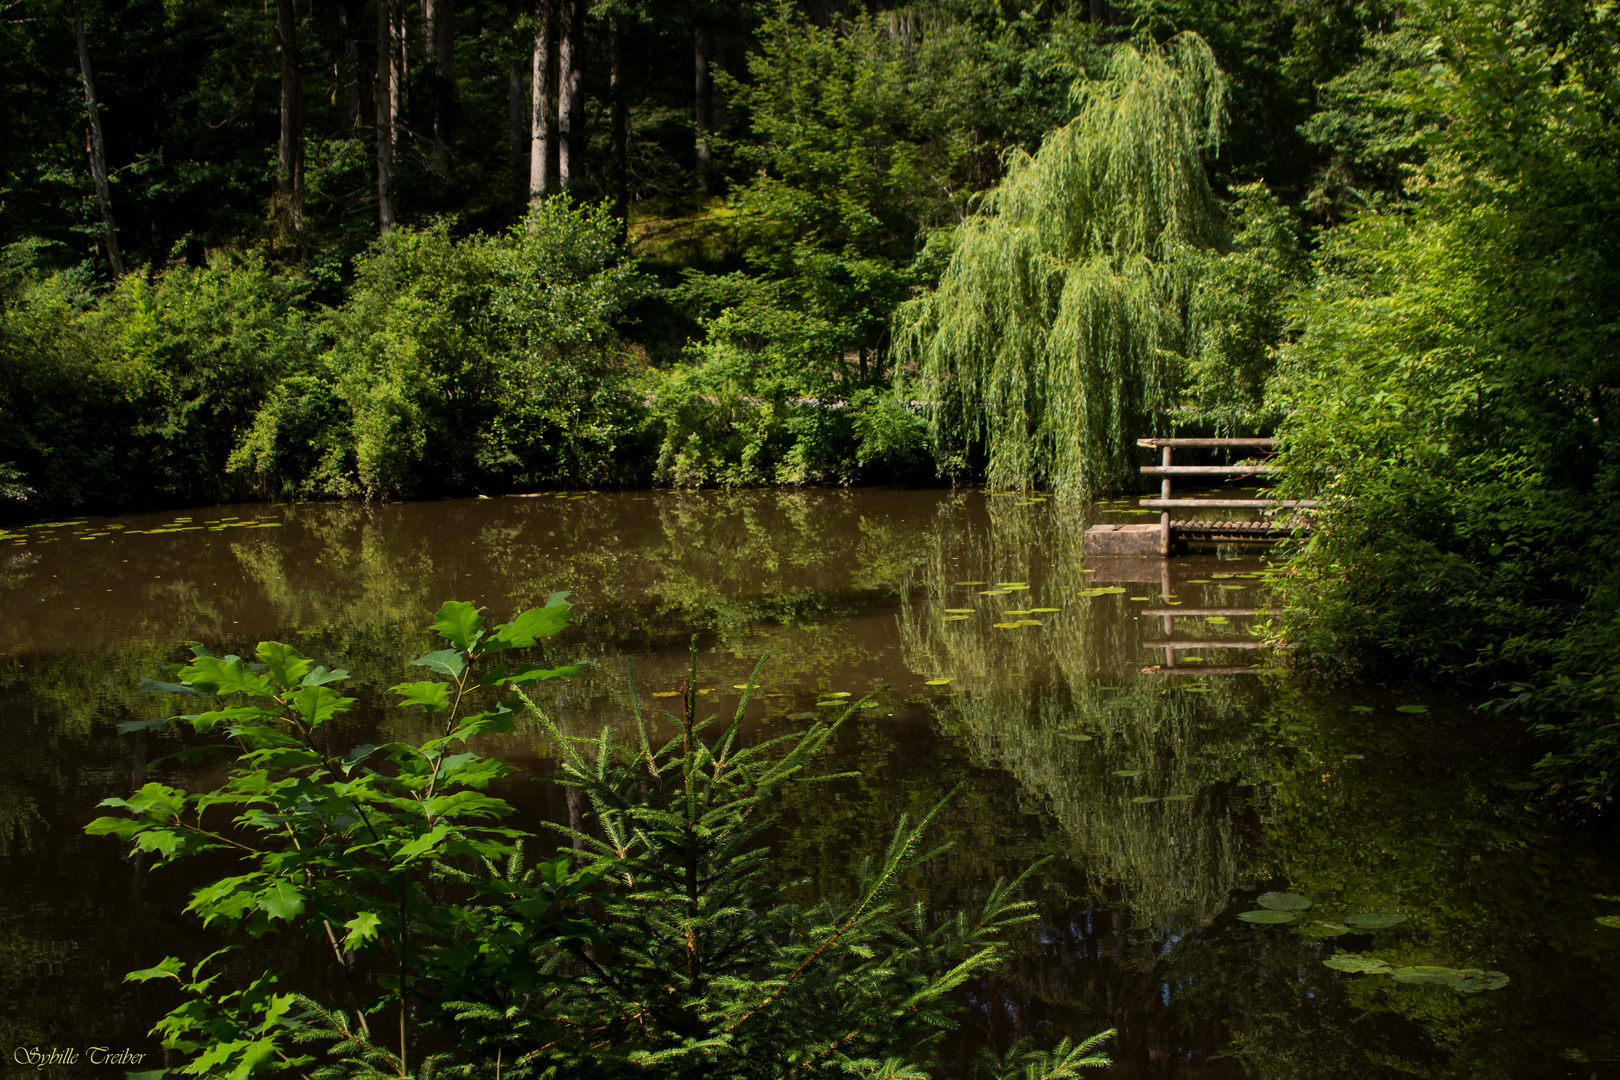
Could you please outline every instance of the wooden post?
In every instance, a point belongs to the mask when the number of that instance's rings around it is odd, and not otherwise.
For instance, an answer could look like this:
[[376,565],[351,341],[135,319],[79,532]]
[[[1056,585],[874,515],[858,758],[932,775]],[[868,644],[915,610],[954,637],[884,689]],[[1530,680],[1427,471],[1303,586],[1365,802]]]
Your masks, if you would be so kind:
[[[1168,557],[1170,553],[1170,511],[1166,509],[1161,512],[1160,529],[1160,551],[1161,557]],[[1171,486],[1172,482],[1170,474],[1166,472],[1162,477],[1161,492],[1161,498],[1168,500],[1171,496]],[[1171,465],[1172,447],[1165,444],[1162,448],[1162,464],[1167,470]]]

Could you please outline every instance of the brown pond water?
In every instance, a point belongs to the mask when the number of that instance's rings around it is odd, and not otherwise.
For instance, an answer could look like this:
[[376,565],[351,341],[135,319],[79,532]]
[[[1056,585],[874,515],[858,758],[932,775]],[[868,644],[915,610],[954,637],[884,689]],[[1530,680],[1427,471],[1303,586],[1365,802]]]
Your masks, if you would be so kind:
[[[0,929],[0,1043],[6,1076],[122,1076],[122,1067],[89,1063],[88,1047],[129,1048],[162,1063],[148,1029],[172,1002],[121,977],[170,953],[198,959],[211,940],[180,913],[190,884],[180,869],[149,873],[109,839],[82,835],[99,801],[151,778],[200,786],[210,774],[143,767],[162,747],[114,729],[159,707],[136,686],[149,658],[177,658],[188,639],[233,652],[275,637],[356,672],[369,728],[403,735],[412,722],[379,704],[410,658],[430,647],[423,627],[442,599],[473,599],[501,618],[562,588],[575,592],[577,622],[550,646],[554,660],[591,659],[589,673],[555,691],[557,714],[582,731],[625,720],[630,658],[643,695],[677,688],[695,633],[705,700],[727,709],[758,658],[768,652],[753,731],[802,724],[825,694],[887,688],[843,728],[828,769],[862,774],[789,804],[775,846],[778,865],[810,891],[848,891],[861,856],[882,846],[900,813],[920,811],[962,782],[936,832],[956,844],[912,884],[935,910],[973,903],[996,877],[1048,858],[1031,891],[1042,916],[1014,939],[1006,969],[970,988],[947,1057],[953,1074],[977,1047],[1116,1029],[1113,1075],[1125,1077],[1604,1077],[1620,1075],[1620,934],[1593,921],[1619,911],[1620,869],[1609,833],[1550,821],[1526,800],[1525,765],[1540,752],[1513,728],[1454,701],[1393,696],[1373,687],[1311,687],[1278,675],[1197,675],[1196,667],[1268,662],[1252,651],[1208,649],[1180,654],[1188,674],[1142,674],[1164,654],[1143,647],[1167,629],[1147,608],[1264,606],[1257,553],[1229,550],[1158,562],[1081,560],[1082,528],[1125,504],[1068,511],[1042,500],[969,491],[853,491],[601,494],[389,505],[243,506],[20,527],[0,535]],[[1322,962],[1339,950],[1374,955],[1398,967],[1427,964],[1505,972],[1507,985],[1475,994],[1328,969]],[[1289,890],[1313,901],[1297,925],[1258,925],[1238,919],[1267,890]],[[551,767],[546,741],[527,728],[489,748],[541,775]],[[1176,638],[1247,638],[1252,618],[1175,617]],[[302,940],[281,940],[243,959],[314,972],[320,956]],[[1334,936],[1321,926],[1369,912],[1407,916],[1393,928]],[[533,783],[518,800],[524,815],[563,815],[554,787]],[[34,1069],[13,1056],[27,1048],[78,1050],[77,1066]]]

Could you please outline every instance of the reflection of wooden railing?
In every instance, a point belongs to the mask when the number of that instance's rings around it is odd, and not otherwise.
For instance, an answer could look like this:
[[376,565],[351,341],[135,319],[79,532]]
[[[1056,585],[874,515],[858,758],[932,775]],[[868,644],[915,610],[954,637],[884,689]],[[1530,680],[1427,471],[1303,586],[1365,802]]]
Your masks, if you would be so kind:
[[[1173,621],[1175,617],[1195,617],[1216,616],[1238,618],[1275,615],[1281,613],[1279,608],[1194,608],[1179,606],[1173,607],[1144,609],[1143,615],[1161,617],[1165,640],[1152,640],[1141,642],[1144,648],[1165,650],[1165,663],[1142,668],[1143,674],[1164,674],[1192,668],[1177,668],[1176,651],[1214,648],[1247,650],[1256,650],[1268,646],[1258,639],[1242,638],[1174,639]],[[1217,666],[1198,664],[1196,670],[1204,674],[1253,674],[1259,669],[1247,665]]]

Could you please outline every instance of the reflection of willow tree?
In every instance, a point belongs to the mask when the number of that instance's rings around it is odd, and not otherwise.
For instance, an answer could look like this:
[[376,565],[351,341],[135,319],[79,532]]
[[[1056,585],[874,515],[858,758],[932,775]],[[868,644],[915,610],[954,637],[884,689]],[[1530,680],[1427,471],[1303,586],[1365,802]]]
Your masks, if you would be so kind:
[[[1095,877],[1116,879],[1139,924],[1162,925],[1183,920],[1204,923],[1223,907],[1240,877],[1239,844],[1226,782],[1239,774],[1246,751],[1218,738],[1213,728],[1242,714],[1243,693],[1224,679],[1198,694],[1141,677],[1137,626],[1118,595],[1081,596],[1088,585],[1075,545],[1084,520],[1055,509],[1001,504],[980,529],[967,522],[941,531],[951,539],[936,546],[919,572],[923,589],[907,593],[902,634],[908,667],[951,677],[960,691],[948,716],[979,758],[1011,773],[1026,793],[1039,800],[1072,838],[1073,850]],[[1049,556],[1043,581],[1028,580],[1031,588],[991,597],[955,580],[1023,581],[1033,553]],[[1024,617],[1005,612],[1058,607],[1035,615],[1041,626],[995,627]],[[944,608],[980,608],[967,620],[945,621]],[[1191,801],[1139,802],[1169,796],[1195,796]],[[1138,777],[1114,776],[1119,770],[1142,770]]]

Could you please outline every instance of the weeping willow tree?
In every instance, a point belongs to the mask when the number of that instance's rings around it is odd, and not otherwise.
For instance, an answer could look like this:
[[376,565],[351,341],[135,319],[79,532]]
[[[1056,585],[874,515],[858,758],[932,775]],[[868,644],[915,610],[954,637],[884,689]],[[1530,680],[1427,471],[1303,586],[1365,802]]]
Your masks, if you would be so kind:
[[1187,255],[1220,247],[1224,240],[1223,212],[1206,179],[1203,155],[1218,145],[1225,123],[1225,79],[1205,41],[1186,32],[1161,46],[1117,47],[1101,80],[1076,87],[1080,112],[1068,125],[1050,134],[1036,154],[1010,158],[1006,179],[959,230],[953,256],[936,290],[903,305],[897,313],[897,356],[919,374],[922,395],[931,401],[934,436],[947,454],[982,446],[988,453],[988,479],[999,488],[1049,487],[1070,496],[1117,486],[1132,465],[1131,441],[1156,429],[1158,413],[1170,400],[1187,331],[1187,313],[1201,260]]

